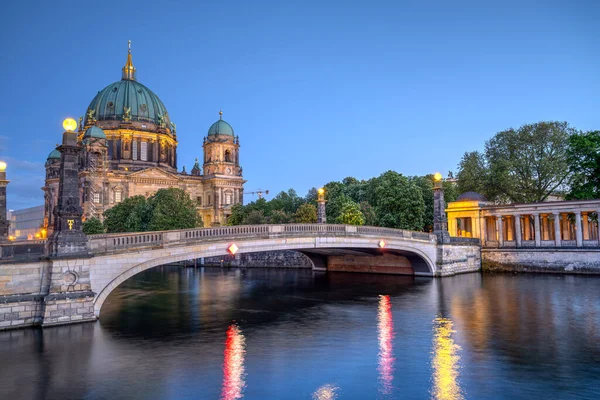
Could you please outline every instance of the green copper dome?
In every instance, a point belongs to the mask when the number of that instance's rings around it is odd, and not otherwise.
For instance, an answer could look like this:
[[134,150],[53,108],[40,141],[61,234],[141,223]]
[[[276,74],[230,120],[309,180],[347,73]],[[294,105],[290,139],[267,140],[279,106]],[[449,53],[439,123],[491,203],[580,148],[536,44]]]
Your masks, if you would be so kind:
[[234,136],[234,132],[232,127],[225,121],[221,119],[212,124],[210,128],[209,127],[208,135],[227,135]]
[[95,126],[91,126],[93,127],[88,128],[84,134],[83,138],[91,138],[106,139],[106,136],[104,132],[101,128]]
[[60,161],[61,156],[61,152],[56,149],[54,149],[49,155],[47,158],[47,160],[59,159]]
[[157,95],[144,85],[132,79],[123,79],[109,85],[100,91],[99,91],[90,104],[86,113],[86,125],[90,116],[98,121],[115,120],[146,122],[153,123],[157,125],[163,123],[168,126],[170,122],[166,108]]

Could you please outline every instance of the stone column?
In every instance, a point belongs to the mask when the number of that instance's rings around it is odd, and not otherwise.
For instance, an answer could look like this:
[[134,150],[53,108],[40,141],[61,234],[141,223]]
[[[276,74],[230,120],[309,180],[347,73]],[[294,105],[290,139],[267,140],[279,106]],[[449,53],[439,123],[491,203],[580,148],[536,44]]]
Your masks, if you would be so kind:
[[7,205],[6,194],[7,186],[9,182],[6,178],[6,173],[5,171],[6,165],[2,165],[0,168],[0,242],[7,241],[8,239],[9,227],[10,223],[7,218]]
[[497,227],[498,241],[499,247],[503,247],[504,243],[503,230],[503,225],[502,216],[497,216],[496,223]]
[[541,247],[541,240],[540,219],[540,215],[534,213],[533,216],[534,220],[534,224],[535,246],[537,247]]
[[62,145],[57,148],[61,153],[61,160],[59,176],[59,189],[57,205],[54,210],[54,227],[53,232],[48,242],[50,256],[80,255],[87,254],[87,236],[81,231],[83,210],[80,205],[79,181],[78,174],[79,170],[78,159],[81,148],[77,143],[77,132],[64,132]]
[[479,219],[479,228],[481,245],[484,246],[487,238],[487,227],[486,218],[482,216]]
[[564,240],[572,240],[570,233],[568,217],[568,213],[563,213],[562,216],[563,224],[562,229],[563,235],[562,235]]
[[575,225],[576,245],[577,247],[581,247],[583,246],[582,233],[582,228],[581,230],[582,224],[581,217],[581,213],[577,210],[575,213]]
[[589,225],[588,212],[583,212],[581,213],[582,217],[582,230],[583,240],[589,240],[590,238]]
[[520,215],[514,215],[515,223],[515,237],[516,245],[517,247],[521,247],[521,239],[522,241],[521,232],[521,220]]
[[542,240],[549,240],[548,214],[545,214],[541,216],[542,220]]
[[323,224],[327,223],[326,218],[326,207],[325,192],[322,188],[318,190],[318,198],[317,203],[318,201],[317,216],[317,223],[322,224]]
[[561,236],[560,219],[560,215],[557,211],[556,213],[553,213],[554,220],[555,240],[555,246],[557,247],[561,247],[562,243]]
[[441,175],[437,174],[435,175],[439,178],[434,181],[434,222],[433,233],[437,235],[439,243],[446,243],[450,242],[450,235],[448,231],[448,226],[447,217],[445,211],[445,205],[443,185]]

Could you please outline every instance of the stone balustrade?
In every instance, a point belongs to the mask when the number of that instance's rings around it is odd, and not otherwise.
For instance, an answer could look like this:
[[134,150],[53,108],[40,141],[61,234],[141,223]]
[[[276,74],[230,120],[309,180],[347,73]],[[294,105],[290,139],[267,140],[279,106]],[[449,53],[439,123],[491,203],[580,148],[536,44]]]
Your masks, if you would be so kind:
[[222,227],[188,229],[165,231],[130,233],[122,233],[89,235],[89,250],[95,255],[128,249],[136,249],[158,247],[165,247],[193,241],[205,241],[254,237],[259,238],[268,238],[279,237],[283,238],[312,235],[343,236],[366,236],[395,237],[432,243],[436,243],[436,236],[428,233],[396,229],[365,226],[357,226],[330,224],[283,224],[277,225],[226,226]]

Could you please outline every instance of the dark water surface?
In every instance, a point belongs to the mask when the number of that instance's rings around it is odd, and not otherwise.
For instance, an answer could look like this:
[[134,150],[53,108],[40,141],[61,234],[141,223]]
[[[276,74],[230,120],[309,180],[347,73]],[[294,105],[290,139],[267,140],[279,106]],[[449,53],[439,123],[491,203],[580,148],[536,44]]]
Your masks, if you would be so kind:
[[249,270],[193,269],[162,267],[139,274],[114,291],[103,306],[100,322],[51,328],[0,332],[0,399],[433,399],[600,399],[600,278],[542,275],[466,275],[441,279],[339,273],[319,274],[301,270],[253,269]]

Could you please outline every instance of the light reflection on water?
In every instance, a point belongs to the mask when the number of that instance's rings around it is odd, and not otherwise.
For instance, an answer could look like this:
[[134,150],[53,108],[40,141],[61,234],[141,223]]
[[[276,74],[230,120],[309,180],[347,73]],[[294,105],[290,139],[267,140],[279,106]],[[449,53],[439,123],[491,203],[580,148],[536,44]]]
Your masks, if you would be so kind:
[[335,400],[338,396],[339,387],[332,384],[325,384],[317,389],[312,395],[313,400]]
[[393,390],[393,382],[394,364],[395,360],[393,352],[393,346],[394,332],[392,308],[389,295],[379,295],[378,311],[378,331],[379,353],[378,371],[379,371],[380,392],[385,395],[390,394]]
[[237,325],[231,325],[226,332],[226,338],[224,355],[223,374],[223,385],[221,399],[228,400],[239,399],[243,397],[243,391],[245,384],[244,360],[245,356],[245,338],[240,329]]
[[432,397],[436,400],[460,400],[464,399],[458,379],[460,366],[459,363],[461,358],[459,352],[461,349],[454,341],[452,336],[454,332],[452,320],[446,318],[439,317],[434,320],[433,349],[432,369],[433,371],[433,384]]

